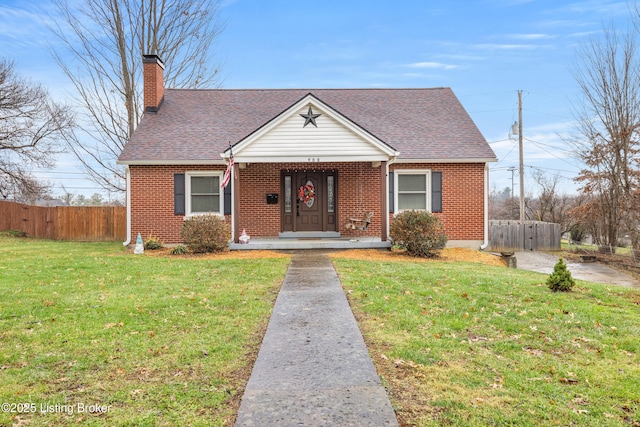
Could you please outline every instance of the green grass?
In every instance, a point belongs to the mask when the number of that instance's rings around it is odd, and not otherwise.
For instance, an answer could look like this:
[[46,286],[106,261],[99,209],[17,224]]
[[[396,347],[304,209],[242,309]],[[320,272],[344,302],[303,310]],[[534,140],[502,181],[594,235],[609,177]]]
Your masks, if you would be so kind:
[[[0,427],[24,420],[33,426],[58,425],[230,425],[289,260],[285,259],[254,259],[238,260],[128,255],[119,244],[90,244],[12,238],[0,235],[0,403],[35,405],[36,413],[0,412]],[[579,282],[572,293],[551,293],[544,284],[546,275],[475,264],[434,262],[425,263],[334,260],[370,350],[402,423],[409,425],[524,425],[594,425],[599,426],[640,425],[640,291]],[[105,414],[77,412],[79,404],[111,406]],[[41,413],[49,404],[54,412]]]
[[640,291],[580,282],[571,293],[553,293],[544,285],[547,275],[468,263],[370,262],[340,259],[333,259],[379,372],[382,376],[400,420],[408,425],[433,426],[439,425],[474,426],[508,425],[527,426],[570,425],[616,426],[640,424]]
[[[598,245],[594,244],[579,244],[573,243],[569,244],[567,240],[561,240],[561,246],[562,250],[568,250],[574,252],[598,252]],[[615,255],[621,256],[630,257],[632,248],[630,247],[615,247]]]
[[[235,415],[237,404],[288,263],[288,259],[250,259],[240,260],[139,256],[126,253],[118,243],[75,243],[13,238],[0,235],[0,403],[19,404],[35,404],[36,414],[0,411],[0,426],[26,419],[32,426],[59,425],[128,425],[134,426],[194,425],[228,425]],[[77,413],[79,404],[111,406],[106,413]],[[53,406],[53,412],[40,413],[48,405]]]

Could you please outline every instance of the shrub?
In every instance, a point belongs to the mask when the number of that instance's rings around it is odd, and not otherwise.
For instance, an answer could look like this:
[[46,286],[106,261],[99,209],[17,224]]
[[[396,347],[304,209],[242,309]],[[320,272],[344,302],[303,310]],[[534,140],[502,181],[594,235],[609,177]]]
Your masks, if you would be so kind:
[[447,238],[444,229],[437,216],[425,211],[406,210],[396,215],[391,222],[390,235],[393,244],[405,249],[409,255],[419,257],[434,257],[439,255],[440,250],[446,246]]
[[563,291],[561,292],[566,292],[570,291],[575,284],[570,272],[567,268],[566,264],[563,259],[564,258],[559,258],[557,262],[554,267],[554,271],[549,277],[546,282],[547,286],[554,292]]
[[213,214],[206,214],[189,217],[184,223],[181,232],[181,236],[184,242],[192,252],[196,253],[215,252],[225,251],[228,247],[228,242],[230,238],[230,228],[223,217]]
[[184,255],[188,253],[188,250],[186,246],[181,244],[179,244],[170,250],[170,254],[173,255]]
[[585,236],[585,232],[584,228],[580,225],[576,224],[571,227],[569,231],[570,233],[570,239],[575,242],[582,242]]
[[17,238],[25,238],[27,237],[27,233],[23,231],[19,230],[7,230],[6,232],[7,236]]
[[147,250],[155,250],[160,249],[164,247],[162,242],[156,237],[151,234],[150,233],[144,244],[144,249]]

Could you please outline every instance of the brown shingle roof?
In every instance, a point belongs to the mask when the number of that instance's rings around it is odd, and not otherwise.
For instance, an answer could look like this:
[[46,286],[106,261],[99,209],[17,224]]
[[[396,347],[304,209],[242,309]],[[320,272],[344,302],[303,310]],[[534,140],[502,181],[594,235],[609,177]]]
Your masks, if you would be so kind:
[[118,159],[121,163],[208,161],[221,161],[220,154],[231,144],[239,142],[310,93],[364,129],[400,152],[399,159],[495,159],[494,153],[450,88],[425,89],[294,89],[236,90],[230,89],[196,90],[166,89],[164,100],[156,114],[146,114]]

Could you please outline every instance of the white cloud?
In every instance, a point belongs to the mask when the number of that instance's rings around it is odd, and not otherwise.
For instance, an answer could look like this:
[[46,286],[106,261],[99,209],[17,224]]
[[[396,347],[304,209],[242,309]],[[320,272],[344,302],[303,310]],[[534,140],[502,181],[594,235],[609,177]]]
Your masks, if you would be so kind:
[[537,49],[543,47],[549,47],[547,46],[538,45],[520,44],[510,44],[490,43],[481,44],[473,45],[474,48],[482,50],[530,50]]
[[7,6],[0,6],[0,21],[2,24],[0,27],[0,38],[5,38],[25,44],[46,44],[46,39],[50,34],[48,28],[52,21],[47,15],[49,11],[48,8],[22,8]]
[[428,69],[443,69],[447,70],[459,68],[458,67],[457,65],[446,64],[437,62],[419,62],[415,63],[407,64],[407,67],[413,68]]
[[596,30],[592,31],[579,32],[571,33],[567,36],[570,37],[581,38],[588,37],[601,32],[602,31]]
[[547,34],[538,33],[536,34],[510,34],[509,37],[513,39],[520,40],[537,40],[552,39],[557,37],[558,36]]
[[629,13],[629,4],[627,1],[585,0],[569,3],[569,4],[559,8],[559,10],[569,13],[584,13],[611,14],[623,16]]
[[[482,61],[487,59],[486,57],[475,55],[453,54],[441,54],[436,56],[439,58],[448,59],[458,61]],[[460,46],[452,48],[453,49],[460,49]]]

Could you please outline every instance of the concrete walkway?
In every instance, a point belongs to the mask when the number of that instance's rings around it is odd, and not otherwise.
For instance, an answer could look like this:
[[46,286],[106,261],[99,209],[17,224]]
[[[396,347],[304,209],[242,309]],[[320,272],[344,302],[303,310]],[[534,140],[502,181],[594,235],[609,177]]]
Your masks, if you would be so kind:
[[[602,264],[596,263],[581,263],[565,260],[566,264],[574,279],[620,286],[640,288],[640,282],[629,275]],[[547,274],[551,274],[558,259],[557,256],[543,252],[533,251],[528,251],[524,252],[516,252],[515,254],[518,268]]]
[[371,360],[336,273],[327,255],[316,250],[295,253],[278,297],[256,362],[242,400],[234,426],[398,426],[397,419]]

